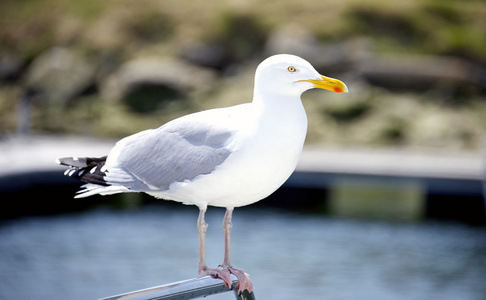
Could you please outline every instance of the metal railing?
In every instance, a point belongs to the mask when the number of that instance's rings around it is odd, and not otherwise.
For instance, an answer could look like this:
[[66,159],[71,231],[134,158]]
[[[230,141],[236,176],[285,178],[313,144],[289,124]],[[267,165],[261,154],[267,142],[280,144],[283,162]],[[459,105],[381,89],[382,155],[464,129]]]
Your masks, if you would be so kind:
[[221,293],[233,291],[237,300],[255,300],[254,292],[250,293],[246,290],[239,296],[236,287],[238,280],[234,275],[230,275],[233,281],[232,289],[225,286],[222,280],[213,278],[209,276],[201,277],[149,288],[113,296],[101,299],[100,300],[171,300],[182,300],[199,298]]

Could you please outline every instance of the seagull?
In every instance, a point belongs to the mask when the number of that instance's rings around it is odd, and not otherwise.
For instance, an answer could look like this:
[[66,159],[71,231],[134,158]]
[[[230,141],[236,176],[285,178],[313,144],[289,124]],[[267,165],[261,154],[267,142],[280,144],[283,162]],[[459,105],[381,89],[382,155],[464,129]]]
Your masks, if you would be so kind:
[[[230,273],[238,278],[239,294],[246,290],[251,293],[253,286],[248,274],[232,266],[230,256],[230,234],[232,226],[232,215],[234,208],[252,204],[270,195],[286,181],[295,169],[302,151],[307,129],[307,119],[300,95],[307,90],[314,88],[324,89],[339,93],[349,91],[342,81],[320,75],[309,62],[297,56],[285,54],[278,54],[265,59],[256,69],[252,102],[224,108],[212,109],[190,114],[171,121],[156,129],[149,129],[124,138],[117,142],[106,157],[64,157],[57,160],[58,164],[69,166],[65,173],[86,183],[75,197],[80,198],[97,194],[104,195],[126,192],[143,192],[155,197],[197,206],[199,210],[197,225],[199,237],[199,258],[198,275],[220,278],[231,288],[232,284]],[[224,261],[218,268],[208,268],[205,262],[205,237],[208,225],[205,221],[205,213],[208,206],[225,207],[226,211],[223,219],[224,239]]]

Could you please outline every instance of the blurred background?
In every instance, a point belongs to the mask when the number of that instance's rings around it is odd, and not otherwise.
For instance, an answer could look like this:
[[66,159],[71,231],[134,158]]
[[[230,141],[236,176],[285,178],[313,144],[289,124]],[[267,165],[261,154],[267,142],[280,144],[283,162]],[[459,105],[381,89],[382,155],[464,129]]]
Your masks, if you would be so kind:
[[[486,6],[483,0],[308,1],[236,1],[78,0],[2,0],[0,13],[0,196],[4,204],[0,212],[0,299],[94,299],[197,276],[197,209],[136,194],[72,199],[81,184],[63,175],[64,168],[54,165],[56,157],[105,155],[119,138],[150,128],[155,128],[172,119],[193,112],[251,101],[255,68],[265,57],[282,52],[298,55],[309,61],[321,74],[343,80],[351,91],[346,95],[317,91],[306,92],[302,97],[309,119],[308,137],[300,165],[286,184],[274,194],[254,205],[235,210],[233,233],[233,263],[251,273],[258,299],[484,299],[486,272],[486,238],[484,192],[486,112]],[[208,210],[208,264],[219,265],[223,259],[222,209]],[[232,294],[221,294],[212,299],[234,299]]]

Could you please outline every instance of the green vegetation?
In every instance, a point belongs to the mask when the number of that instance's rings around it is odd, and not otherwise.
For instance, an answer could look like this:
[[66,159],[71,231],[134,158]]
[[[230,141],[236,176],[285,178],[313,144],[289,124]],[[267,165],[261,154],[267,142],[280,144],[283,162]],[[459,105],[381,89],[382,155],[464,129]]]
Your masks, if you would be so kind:
[[[484,69],[486,65],[486,6],[482,0],[458,0],[336,1],[322,0],[294,1],[208,1],[144,0],[140,1],[50,0],[4,0],[0,12],[0,104],[0,135],[13,134],[17,125],[16,115],[19,99],[29,84],[29,72],[41,56],[55,47],[67,49],[80,60],[71,72],[39,77],[76,76],[82,65],[89,65],[83,87],[60,100],[48,93],[34,97],[32,123],[33,133],[81,134],[118,137],[157,126],[173,118],[198,110],[247,102],[251,97],[253,71],[259,60],[266,56],[266,43],[275,31],[286,26],[297,26],[309,32],[323,48],[339,45],[345,60],[320,71],[348,82],[350,94],[344,96],[321,92],[308,92],[303,97],[309,116],[309,142],[346,145],[428,147],[464,150],[477,150],[484,146],[484,133],[486,129],[486,96],[483,73],[482,86],[475,81],[465,82],[457,79],[453,85],[446,82],[423,89],[396,89],[365,83],[350,61],[365,54],[379,57],[383,54],[418,55],[453,57]],[[129,94],[117,98],[110,96],[113,76],[125,62],[142,57],[181,59],[183,50],[194,45],[209,45],[220,52],[216,66],[207,65],[215,74],[214,83],[202,90],[197,88],[185,94],[172,86],[135,85]],[[369,47],[365,52],[350,45],[363,39]]]

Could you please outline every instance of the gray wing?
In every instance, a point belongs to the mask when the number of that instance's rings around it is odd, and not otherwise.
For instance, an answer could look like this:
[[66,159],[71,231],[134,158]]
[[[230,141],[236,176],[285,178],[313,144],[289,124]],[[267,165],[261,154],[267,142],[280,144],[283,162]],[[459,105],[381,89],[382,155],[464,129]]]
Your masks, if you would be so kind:
[[171,183],[190,180],[201,174],[208,174],[225,161],[231,153],[228,144],[232,136],[232,132],[206,123],[189,121],[181,120],[177,122],[171,122],[155,130],[150,130],[134,136],[125,143],[116,160],[119,167],[134,179],[129,188],[139,190],[148,190],[147,186],[155,187],[163,191],[168,189]]

